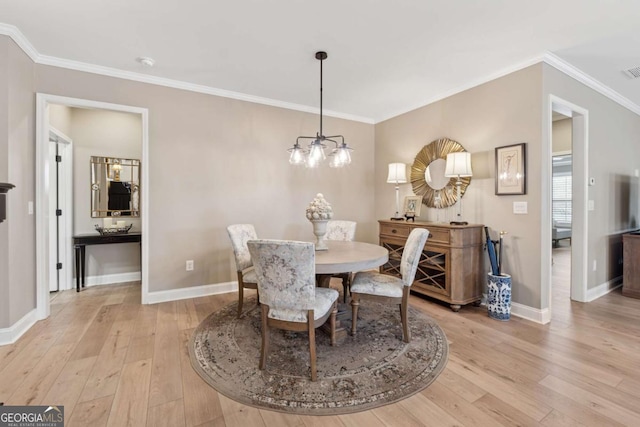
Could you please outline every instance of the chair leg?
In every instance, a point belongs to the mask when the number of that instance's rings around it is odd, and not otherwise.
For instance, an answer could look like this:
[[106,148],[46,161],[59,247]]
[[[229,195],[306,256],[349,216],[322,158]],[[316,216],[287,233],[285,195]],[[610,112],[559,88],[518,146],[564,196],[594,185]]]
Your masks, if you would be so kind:
[[356,336],[357,321],[357,317],[359,305],[359,294],[355,293],[356,294],[352,293],[351,295],[352,299],[351,298],[352,314],[352,336]]
[[336,344],[336,327],[337,305],[337,301],[334,303],[330,317],[330,342],[331,346],[335,346]]
[[244,296],[244,291],[243,293],[244,288],[242,283],[243,282],[239,281],[238,286],[238,306],[237,317],[240,318],[242,313],[243,304]]
[[401,315],[401,319],[403,330],[403,339],[405,343],[409,343],[411,339],[410,331],[408,323],[408,300],[404,297],[400,306]]
[[262,309],[261,314],[261,331],[262,339],[261,352],[259,364],[259,370],[265,370],[267,356],[269,345],[269,336],[270,334],[268,322],[268,306],[264,305],[261,305]]
[[308,315],[308,323],[309,345],[310,358],[311,376],[311,381],[317,381],[316,353],[315,338],[315,331],[313,314],[313,310],[309,310]]

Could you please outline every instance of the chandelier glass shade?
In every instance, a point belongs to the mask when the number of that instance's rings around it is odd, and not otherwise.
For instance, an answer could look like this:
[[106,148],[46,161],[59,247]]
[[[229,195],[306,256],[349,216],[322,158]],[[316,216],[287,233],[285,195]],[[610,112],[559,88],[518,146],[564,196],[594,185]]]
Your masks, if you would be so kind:
[[[329,154],[330,159],[329,166],[335,168],[343,167],[351,164],[351,153],[352,149],[346,144],[342,135],[325,136],[322,129],[323,121],[323,72],[322,63],[327,57],[327,52],[320,51],[315,54],[316,59],[320,60],[320,129],[315,136],[299,136],[292,148],[288,149],[290,153],[289,163],[293,165],[304,165],[310,168],[317,168],[327,157],[325,151],[328,142],[336,145]],[[306,148],[301,145],[301,140],[312,140]]]

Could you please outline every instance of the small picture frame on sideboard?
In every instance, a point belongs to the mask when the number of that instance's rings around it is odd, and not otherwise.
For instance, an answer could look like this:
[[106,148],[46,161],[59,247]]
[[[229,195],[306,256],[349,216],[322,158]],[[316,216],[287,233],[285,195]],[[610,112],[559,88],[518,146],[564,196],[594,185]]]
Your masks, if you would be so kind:
[[407,220],[411,219],[415,219],[415,217],[420,215],[422,200],[421,196],[406,196],[404,200],[404,207],[403,209],[405,217]]

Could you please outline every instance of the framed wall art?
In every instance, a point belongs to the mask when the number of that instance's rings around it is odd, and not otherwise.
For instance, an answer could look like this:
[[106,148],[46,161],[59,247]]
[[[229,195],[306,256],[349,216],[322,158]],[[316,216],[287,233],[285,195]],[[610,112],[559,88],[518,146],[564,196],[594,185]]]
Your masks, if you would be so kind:
[[521,195],[526,194],[526,143],[521,143],[512,145],[495,148],[496,175],[495,180],[495,195]]

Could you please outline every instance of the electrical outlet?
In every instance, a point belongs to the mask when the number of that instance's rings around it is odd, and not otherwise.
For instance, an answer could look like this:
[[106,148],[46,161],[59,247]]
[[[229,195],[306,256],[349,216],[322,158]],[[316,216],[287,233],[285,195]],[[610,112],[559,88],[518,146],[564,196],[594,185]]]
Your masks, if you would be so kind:
[[186,263],[186,271],[193,271],[194,269],[194,261],[192,260],[187,260]]

